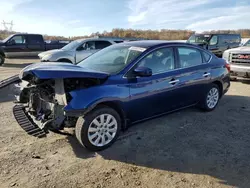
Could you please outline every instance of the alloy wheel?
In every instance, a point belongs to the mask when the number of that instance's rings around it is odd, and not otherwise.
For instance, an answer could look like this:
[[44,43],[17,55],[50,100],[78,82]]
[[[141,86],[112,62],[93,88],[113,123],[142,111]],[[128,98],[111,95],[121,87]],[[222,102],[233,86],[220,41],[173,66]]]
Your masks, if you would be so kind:
[[102,114],[98,116],[97,116],[91,123],[88,129],[88,140],[95,146],[101,147],[106,145],[112,141],[116,135],[117,134],[118,126],[116,118],[110,114]]
[[212,109],[217,105],[219,98],[219,92],[217,88],[214,87],[212,88],[211,89],[208,93],[207,98],[206,102],[207,100],[207,104],[208,108]]

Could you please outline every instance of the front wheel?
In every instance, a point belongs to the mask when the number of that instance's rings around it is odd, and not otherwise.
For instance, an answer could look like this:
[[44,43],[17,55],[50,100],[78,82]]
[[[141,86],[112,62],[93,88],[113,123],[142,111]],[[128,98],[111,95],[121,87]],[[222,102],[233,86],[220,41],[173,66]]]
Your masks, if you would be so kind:
[[84,146],[88,149],[92,151],[99,151],[107,148],[113,144],[116,140],[119,135],[121,128],[121,120],[119,114],[113,109],[109,107],[105,106],[100,106],[91,112],[90,112],[83,117],[80,117],[77,122],[75,131],[76,137],[80,143],[80,144]]
[[216,84],[212,84],[208,89],[200,103],[201,108],[206,111],[210,111],[214,110],[218,103],[220,98],[220,92],[219,88]]

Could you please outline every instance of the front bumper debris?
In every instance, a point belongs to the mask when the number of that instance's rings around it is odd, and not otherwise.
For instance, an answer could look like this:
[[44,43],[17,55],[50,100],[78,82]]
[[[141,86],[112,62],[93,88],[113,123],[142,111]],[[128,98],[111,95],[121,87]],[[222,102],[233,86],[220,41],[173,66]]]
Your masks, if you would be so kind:
[[46,137],[46,133],[45,130],[40,129],[29,117],[25,112],[25,107],[22,105],[15,105],[13,108],[13,113],[15,118],[18,123],[28,134],[39,138]]

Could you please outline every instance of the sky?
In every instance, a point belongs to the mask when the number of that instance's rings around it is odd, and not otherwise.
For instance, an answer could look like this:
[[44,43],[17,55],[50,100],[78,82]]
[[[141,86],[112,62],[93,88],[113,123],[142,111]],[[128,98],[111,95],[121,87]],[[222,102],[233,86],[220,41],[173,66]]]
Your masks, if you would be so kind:
[[[14,25],[12,30],[20,32],[37,33],[52,35],[67,36],[65,37],[87,35],[96,32],[110,31],[115,28],[150,29],[154,30],[163,29],[187,29],[199,32],[210,30],[227,29],[237,29],[250,28],[250,0],[0,0],[0,22],[4,21],[9,22],[13,20]],[[5,28],[0,23],[0,30]]]

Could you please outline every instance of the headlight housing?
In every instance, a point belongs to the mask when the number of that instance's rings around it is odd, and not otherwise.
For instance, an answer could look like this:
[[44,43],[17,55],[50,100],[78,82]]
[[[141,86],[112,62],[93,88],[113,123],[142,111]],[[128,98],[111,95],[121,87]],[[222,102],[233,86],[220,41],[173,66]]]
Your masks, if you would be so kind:
[[49,55],[44,55],[46,56],[42,57],[42,60],[48,61],[46,60],[51,60],[52,56],[52,54],[47,54]]

